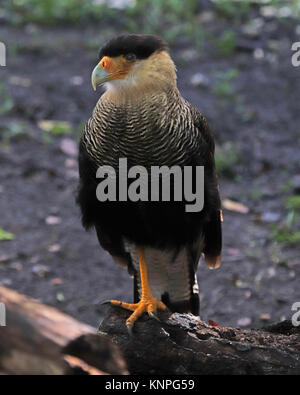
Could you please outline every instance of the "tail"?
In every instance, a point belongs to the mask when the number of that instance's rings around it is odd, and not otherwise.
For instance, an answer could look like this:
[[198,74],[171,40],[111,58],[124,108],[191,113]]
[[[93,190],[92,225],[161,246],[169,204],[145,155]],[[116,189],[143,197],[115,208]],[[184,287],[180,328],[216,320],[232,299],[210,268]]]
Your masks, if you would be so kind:
[[222,239],[222,225],[223,219],[222,210],[215,212],[211,217],[210,222],[205,226],[204,231],[204,250],[203,250],[205,257],[205,262],[208,267],[212,269],[218,269],[221,265],[221,261]]

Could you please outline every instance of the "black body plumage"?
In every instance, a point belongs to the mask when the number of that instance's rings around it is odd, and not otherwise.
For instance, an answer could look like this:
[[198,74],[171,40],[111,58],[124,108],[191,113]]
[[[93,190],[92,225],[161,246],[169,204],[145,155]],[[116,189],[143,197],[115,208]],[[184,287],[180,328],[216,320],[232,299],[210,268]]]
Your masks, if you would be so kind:
[[[183,295],[176,297],[177,278],[175,274],[166,273],[164,278],[174,278],[174,288],[159,292],[158,296],[174,311],[191,311],[196,315],[200,307],[195,279],[195,273],[198,261],[202,252],[213,257],[220,255],[221,245],[220,201],[214,161],[214,142],[206,121],[202,114],[183,99],[176,88],[171,88],[147,95],[146,100],[133,104],[130,100],[118,105],[105,99],[100,99],[95,108],[92,116],[86,125],[80,144],[79,164],[80,172],[80,182],[77,200],[82,210],[82,221],[85,228],[95,227],[101,245],[120,261],[128,265],[129,271],[135,275],[135,298],[137,298],[139,284],[136,261],[129,246],[141,245],[147,247],[149,260],[154,262],[153,283],[159,282],[155,273],[160,270],[158,265],[172,265],[172,261],[188,266],[185,270],[189,289],[180,291]],[[97,167],[104,165],[109,165],[117,169],[120,158],[127,158],[128,166],[141,165],[148,169],[152,166],[204,166],[205,186],[203,211],[191,213],[185,211],[185,201],[181,202],[99,202],[96,196],[96,189],[99,181],[96,177]],[[146,56],[151,46],[147,40],[143,44],[140,38],[135,42],[129,41],[125,37],[108,45],[102,50],[101,55],[118,55],[126,51],[133,52],[139,56]],[[158,39],[151,41],[153,50],[166,48]],[[156,289],[162,289],[162,285],[158,284]],[[138,52],[143,47],[144,54]]]

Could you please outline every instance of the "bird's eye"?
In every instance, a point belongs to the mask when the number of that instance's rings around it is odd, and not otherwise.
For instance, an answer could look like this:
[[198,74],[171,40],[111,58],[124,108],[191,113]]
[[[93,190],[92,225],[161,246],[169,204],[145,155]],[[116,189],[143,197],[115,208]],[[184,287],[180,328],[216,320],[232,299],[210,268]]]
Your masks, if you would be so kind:
[[128,61],[133,61],[137,58],[136,57],[133,53],[130,53],[125,55],[125,59]]

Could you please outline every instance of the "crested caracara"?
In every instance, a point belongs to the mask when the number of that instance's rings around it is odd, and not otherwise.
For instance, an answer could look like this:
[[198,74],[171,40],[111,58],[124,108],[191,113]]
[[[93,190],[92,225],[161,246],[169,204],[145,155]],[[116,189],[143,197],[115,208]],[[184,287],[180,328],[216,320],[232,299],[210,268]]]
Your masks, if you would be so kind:
[[[214,141],[206,120],[199,111],[182,98],[178,90],[176,80],[176,69],[165,44],[159,37],[133,34],[120,36],[111,40],[100,50],[99,61],[92,74],[92,84],[94,89],[103,83],[106,88],[95,107],[92,116],[86,124],[80,143],[79,162],[80,180],[77,199],[82,213],[82,223],[86,229],[94,227],[101,246],[109,252],[116,263],[126,266],[134,278],[134,304],[111,300],[112,304],[120,306],[132,312],[126,323],[130,330],[139,315],[145,312],[154,317],[158,309],[199,314],[199,299],[196,272],[199,259],[202,253],[209,268],[219,268],[221,261],[221,207],[214,158]],[[109,166],[116,170],[116,177],[120,176],[118,168],[120,158],[127,158],[128,167],[141,166],[150,170],[154,166],[204,167],[204,205],[202,211],[187,213],[185,200],[177,201],[172,194],[169,202],[161,198],[155,201],[121,199],[114,201],[99,201],[96,193],[98,184],[97,169],[102,166]],[[193,175],[192,185],[197,181]]]

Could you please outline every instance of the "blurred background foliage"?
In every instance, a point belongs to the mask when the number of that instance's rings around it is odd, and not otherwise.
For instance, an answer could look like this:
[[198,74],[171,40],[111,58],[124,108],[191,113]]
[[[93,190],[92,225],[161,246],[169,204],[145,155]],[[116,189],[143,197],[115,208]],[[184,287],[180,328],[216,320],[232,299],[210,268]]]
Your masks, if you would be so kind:
[[[7,16],[10,23],[18,25],[30,22],[40,24],[51,25],[59,23],[64,24],[80,24],[88,21],[101,22],[118,21],[127,30],[138,30],[142,28],[144,32],[153,33],[158,31],[172,37],[184,33],[192,35],[194,25],[197,21],[197,8],[199,4],[199,0],[190,0],[186,1],[178,0],[90,0],[83,1],[79,0],[13,0],[7,1],[1,0],[1,12]],[[255,7],[263,7],[264,15],[273,15],[279,18],[293,17],[298,19],[300,15],[300,2],[296,0],[211,0],[219,16],[234,21],[240,21],[251,16],[251,10]]]
[[[211,33],[201,26],[210,19],[209,14],[199,19],[199,10],[203,5],[208,9],[212,9],[218,19],[232,23],[232,28],[226,28],[214,43],[219,54],[225,56],[233,53],[237,43],[237,35],[234,29],[234,25],[250,22],[256,15],[259,8],[260,14],[267,17],[273,17],[284,23],[289,18],[300,19],[300,2],[296,0],[192,0],[185,1],[179,0],[98,0],[13,0],[7,1],[1,0],[0,15],[11,25],[20,26],[31,23],[43,26],[84,26],[88,23],[100,25],[104,36],[109,35],[111,28],[118,31],[135,32],[142,31],[148,34],[159,34],[171,44],[179,40],[189,38],[199,53],[203,51],[205,40],[210,38]],[[255,26],[249,27],[255,30]]]

